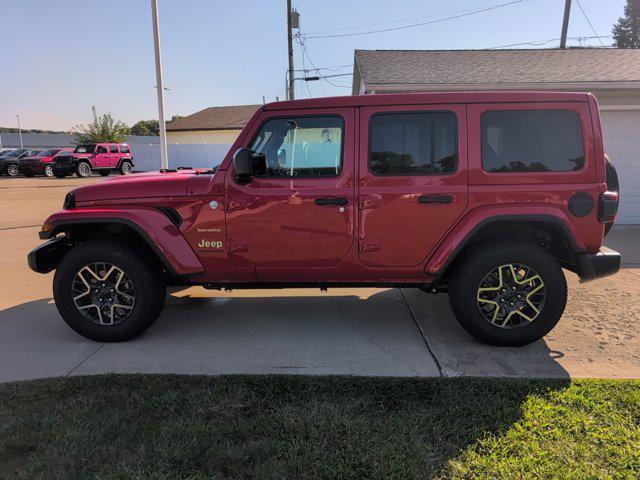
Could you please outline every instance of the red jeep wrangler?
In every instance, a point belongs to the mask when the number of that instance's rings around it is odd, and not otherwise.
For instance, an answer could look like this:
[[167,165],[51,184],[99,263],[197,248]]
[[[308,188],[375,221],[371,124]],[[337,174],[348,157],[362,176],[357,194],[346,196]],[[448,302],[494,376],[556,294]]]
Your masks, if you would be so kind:
[[52,166],[52,171],[55,176],[59,178],[63,178],[74,173],[79,177],[85,178],[90,176],[93,170],[103,176],[107,176],[113,171],[117,171],[124,176],[132,173],[134,165],[130,147],[128,144],[105,143],[99,143],[97,144],[83,144],[77,145],[73,152],[68,154],[55,156]]
[[602,247],[603,237],[615,218],[618,206],[617,180],[614,169],[607,167],[596,98],[585,93],[497,92],[374,95],[315,99],[268,104],[257,110],[217,170],[163,170],[77,188],[65,196],[64,209],[46,219],[39,237],[51,240],[29,253],[29,267],[42,274],[56,269],[53,285],[56,306],[65,321],[82,336],[99,341],[120,341],[136,337],[153,323],[163,309],[166,286],[201,285],[210,289],[357,286],[420,288],[428,292],[448,292],[453,312],[468,333],[491,345],[523,345],[541,338],[559,322],[568,294],[563,268],[576,272],[583,282],[614,273],[620,269],[620,254]]

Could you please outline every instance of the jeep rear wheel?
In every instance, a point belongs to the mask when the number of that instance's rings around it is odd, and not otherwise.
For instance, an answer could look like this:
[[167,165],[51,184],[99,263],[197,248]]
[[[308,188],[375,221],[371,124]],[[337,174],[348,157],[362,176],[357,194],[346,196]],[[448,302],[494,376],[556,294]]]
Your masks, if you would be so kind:
[[498,346],[521,346],[538,340],[548,333],[559,321],[566,305],[567,289],[565,277],[557,261],[542,248],[532,243],[503,243],[479,248],[467,254],[458,262],[457,267],[450,279],[450,301],[452,309],[462,327],[479,341]]
[[76,175],[81,178],[86,178],[90,176],[91,174],[91,167],[89,163],[85,161],[81,161],[77,164]]
[[53,287],[56,306],[64,320],[73,330],[85,337],[95,341],[110,342],[129,340],[137,336],[149,328],[160,314],[164,306],[166,290],[156,265],[141,252],[133,251],[119,242],[104,240],[92,240],[75,247],[63,257],[55,273]]
[[127,160],[125,160],[121,162],[119,169],[119,173],[122,175],[127,175],[132,173],[132,167],[133,169],[131,162]]

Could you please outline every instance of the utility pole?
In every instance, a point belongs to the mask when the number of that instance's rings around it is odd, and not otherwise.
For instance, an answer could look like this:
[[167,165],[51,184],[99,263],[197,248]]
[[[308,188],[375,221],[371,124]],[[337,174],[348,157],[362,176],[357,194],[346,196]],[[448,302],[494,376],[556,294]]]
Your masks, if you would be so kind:
[[287,21],[288,43],[288,100],[292,100],[295,98],[294,87],[294,66],[293,49],[292,26],[292,11],[291,0],[287,0]]
[[565,0],[565,5],[561,36],[560,45],[560,49],[566,49],[566,44],[568,28],[570,14],[571,4],[571,0]]
[[20,143],[20,147],[23,148],[23,141],[21,129],[20,122],[20,118],[18,113],[17,116],[16,114],[17,119],[19,134]]
[[161,168],[168,169],[168,162],[165,119],[164,116],[164,92],[162,74],[161,51],[159,28],[157,0],[151,0],[151,4],[153,27],[154,48],[156,73],[156,82],[159,122],[160,145],[161,155]]

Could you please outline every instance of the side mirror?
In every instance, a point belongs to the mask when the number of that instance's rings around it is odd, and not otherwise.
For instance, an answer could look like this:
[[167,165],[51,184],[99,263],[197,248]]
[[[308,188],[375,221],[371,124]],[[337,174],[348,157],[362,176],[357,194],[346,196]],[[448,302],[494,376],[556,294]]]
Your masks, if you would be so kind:
[[250,179],[253,174],[253,151],[248,148],[242,148],[237,150],[235,154],[234,153],[233,163],[236,176],[236,181],[241,184],[245,184],[250,182]]

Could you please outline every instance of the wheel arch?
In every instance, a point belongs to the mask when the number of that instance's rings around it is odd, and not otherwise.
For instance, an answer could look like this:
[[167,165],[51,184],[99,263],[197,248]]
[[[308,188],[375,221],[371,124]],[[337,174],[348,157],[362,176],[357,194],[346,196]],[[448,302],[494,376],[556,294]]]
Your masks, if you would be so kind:
[[435,275],[437,281],[445,280],[465,254],[477,247],[496,239],[505,240],[534,242],[544,247],[564,267],[576,272],[577,264],[575,254],[585,252],[584,248],[567,222],[555,215],[549,214],[509,214],[486,217],[477,222],[462,235],[458,232],[452,232],[431,257],[426,268],[427,272]]
[[180,277],[203,272],[204,267],[181,233],[168,216],[160,210],[152,209],[147,209],[139,215],[134,215],[127,211],[127,217],[110,215],[102,216],[88,216],[80,218],[65,218],[66,213],[55,214],[44,223],[48,226],[48,230],[40,234],[41,239],[49,239],[61,234],[65,234],[74,242],[81,242],[93,238],[109,238],[130,243],[135,248],[140,249],[160,264],[170,277]]

